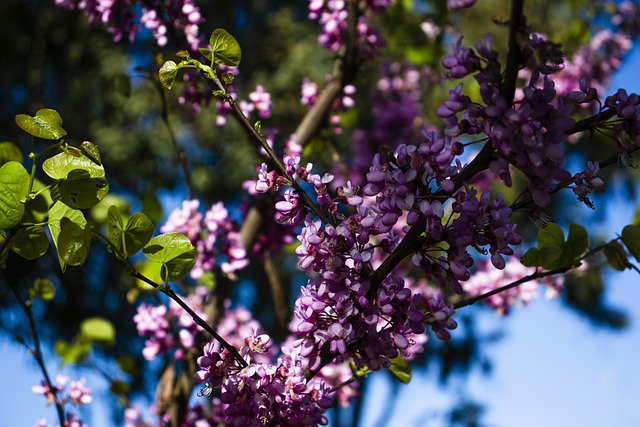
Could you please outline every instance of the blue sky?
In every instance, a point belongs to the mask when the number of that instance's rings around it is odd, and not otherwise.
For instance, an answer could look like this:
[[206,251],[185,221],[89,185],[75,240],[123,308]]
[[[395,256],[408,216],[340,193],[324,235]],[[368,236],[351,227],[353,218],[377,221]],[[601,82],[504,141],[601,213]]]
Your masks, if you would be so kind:
[[[607,301],[613,306],[625,310],[630,316],[630,326],[620,333],[596,327],[569,311],[558,301],[537,300],[527,308],[517,309],[507,319],[499,319],[489,312],[482,316],[482,324],[489,331],[499,326],[505,329],[506,337],[486,350],[493,363],[494,371],[489,377],[474,372],[466,379],[470,397],[487,406],[484,421],[495,427],[519,427],[602,426],[633,427],[640,426],[640,412],[637,407],[640,394],[640,275],[631,271],[610,274]],[[452,387],[446,390],[438,387],[435,371],[414,375],[411,384],[400,388],[397,406],[392,414],[379,414],[389,396],[390,390],[383,376],[375,376],[370,389],[378,391],[366,403],[364,427],[375,427],[382,416],[388,426],[442,426],[441,415],[451,405]],[[56,410],[46,406],[43,397],[32,394],[31,387],[40,382],[41,374],[25,349],[5,337],[0,339],[0,377],[3,383],[0,389],[0,427],[27,427],[35,425],[36,420],[43,417],[54,423]],[[619,194],[597,206],[607,211],[607,235],[612,236],[633,218],[636,203]],[[112,425],[101,401],[106,400],[105,382],[91,375],[90,384],[94,389],[94,402],[86,416],[91,427],[108,427]],[[624,87],[631,91],[640,92],[640,50],[636,49],[614,80],[612,87]],[[49,351],[48,355],[50,374],[59,373],[59,366]],[[63,373],[76,378],[81,375],[67,368]]]

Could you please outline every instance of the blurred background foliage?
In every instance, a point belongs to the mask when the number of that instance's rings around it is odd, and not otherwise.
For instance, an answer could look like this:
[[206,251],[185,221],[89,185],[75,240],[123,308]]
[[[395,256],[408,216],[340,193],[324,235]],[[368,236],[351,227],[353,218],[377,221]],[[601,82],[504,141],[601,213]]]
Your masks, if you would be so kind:
[[[243,130],[232,120],[221,129],[215,125],[215,108],[211,104],[195,116],[179,104],[180,82],[171,91],[159,90],[156,74],[162,60],[185,46],[171,45],[160,52],[148,30],[138,34],[135,44],[114,43],[106,32],[90,24],[82,13],[57,7],[52,0],[3,0],[0,4],[0,140],[17,142],[28,154],[28,137],[12,122],[17,113],[31,114],[43,107],[58,109],[73,144],[88,140],[98,144],[113,194],[122,195],[131,206],[148,214],[159,225],[169,212],[162,212],[167,200],[180,201],[188,196],[175,151],[161,116],[165,99],[172,129],[188,160],[194,193],[204,207],[219,200],[236,207],[244,197],[238,190],[244,180],[255,178],[255,166],[262,162]],[[242,99],[260,83],[273,95],[273,117],[262,122],[264,127],[278,129],[274,144],[280,149],[306,112],[299,99],[302,80],[306,77],[322,86],[333,65],[333,56],[317,44],[318,24],[307,20],[307,2],[289,0],[269,1],[200,1],[204,33],[220,26],[235,35],[243,49],[243,58],[235,84]],[[102,350],[91,361],[106,372],[115,372],[109,357],[129,353],[141,367],[142,338],[137,337],[131,320],[136,308],[125,297],[135,283],[103,245],[94,245],[89,261],[81,268],[70,268],[62,275],[53,251],[33,264],[11,254],[7,269],[10,277],[26,290],[37,277],[48,277],[59,291],[53,302],[35,309],[45,342],[74,339],[81,319],[97,315],[110,319],[116,325],[118,340],[114,348]],[[437,125],[435,110],[458,82],[440,82],[440,59],[460,32],[465,35],[464,44],[473,45],[491,31],[495,46],[503,52],[506,45],[508,10],[503,0],[483,0],[469,10],[456,14],[448,12],[443,1],[398,0],[388,14],[373,19],[386,38],[385,58],[431,68],[437,84],[422,87],[425,120]],[[601,24],[602,2],[529,0],[526,15],[533,29],[561,43],[568,55],[588,41],[595,27]],[[487,337],[476,332],[473,309],[461,316],[461,328],[448,343],[433,339],[419,361],[420,366],[438,366],[443,383],[454,374],[463,375],[475,367],[490,372],[490,364],[481,349],[500,337],[500,331]],[[339,136],[325,129],[315,138],[311,161],[331,170],[334,152],[340,153],[346,163],[351,162],[350,139],[353,128],[371,128],[373,118],[368,110],[383,58],[364,63],[355,82],[357,107],[343,116],[344,133]],[[590,318],[596,326],[623,328],[627,318],[601,300],[606,287],[597,262],[586,276],[567,278],[566,304]],[[0,330],[8,337],[29,335],[15,300],[5,286],[0,286]],[[467,399],[450,413],[450,425],[478,425],[483,409]],[[601,152],[605,141],[577,142],[570,151],[579,164]],[[258,301],[269,300],[268,290],[255,285],[262,279],[261,269],[248,269],[242,276],[243,286],[254,286]],[[155,373],[133,368],[131,379],[134,392],[147,392],[145,378]],[[430,18],[445,30],[431,42],[420,29],[420,24]],[[273,315],[267,303],[255,307],[266,328],[273,327]],[[531,240],[537,231],[525,216],[521,216],[518,230]],[[293,271],[282,271],[283,278],[293,290],[301,284],[301,276]],[[552,214],[559,223],[570,221],[558,207],[573,196],[567,194],[567,199],[557,198]],[[294,262],[281,256],[277,265],[295,266]],[[516,190],[507,190],[506,200],[514,200]]]

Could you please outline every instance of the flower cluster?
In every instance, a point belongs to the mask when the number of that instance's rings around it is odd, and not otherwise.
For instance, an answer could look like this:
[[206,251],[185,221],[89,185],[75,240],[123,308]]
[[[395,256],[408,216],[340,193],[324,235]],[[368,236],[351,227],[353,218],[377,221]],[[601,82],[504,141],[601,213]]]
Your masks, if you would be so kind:
[[328,424],[323,414],[333,403],[327,395],[328,390],[320,380],[307,380],[304,375],[305,364],[297,351],[283,348],[284,354],[274,363],[256,361],[255,356],[262,356],[270,351],[270,339],[267,335],[255,332],[244,339],[245,343],[240,350],[247,366],[241,367],[227,350],[218,351],[215,343],[209,343],[204,348],[204,353],[197,361],[200,369],[194,376],[195,381],[206,384],[200,395],[208,395],[213,387],[221,387],[220,402],[224,412],[226,422],[233,425],[261,426],[270,425],[307,425]]
[[227,210],[221,202],[214,204],[204,215],[198,211],[200,203],[198,200],[183,201],[182,207],[173,211],[161,229],[162,233],[177,232],[186,235],[197,249],[196,263],[189,275],[194,279],[198,279],[211,272],[218,270],[226,274],[231,274],[245,267],[248,262],[245,249],[239,239],[239,227],[231,218]]
[[[183,358],[184,348],[189,348],[194,345],[196,336],[199,332],[199,329],[191,317],[175,302],[171,301],[169,309],[164,305],[153,305],[142,303],[137,309],[137,313],[133,318],[139,335],[146,338],[145,347],[142,352],[143,356],[146,360],[153,360],[160,354],[166,354],[174,348],[173,358],[179,359]],[[186,297],[185,302],[206,322],[207,316],[202,311],[203,305],[206,300],[209,291],[206,287],[200,286],[195,288],[194,292]]]
[[[536,269],[523,266],[518,257],[512,257],[506,264],[503,270],[494,269],[488,262],[481,262],[471,278],[463,284],[465,292],[471,296],[482,295],[507,285],[517,280],[534,273]],[[526,305],[531,301],[539,297],[539,288],[544,285],[547,289],[547,298],[556,297],[561,291],[563,287],[563,277],[559,275],[549,277],[535,281],[529,281],[484,299],[483,303],[491,307],[498,315],[503,316],[509,314],[511,307],[519,305]]]
[[[62,375],[57,375],[56,378],[55,394],[60,402],[64,403],[69,402],[76,406],[86,405],[92,402],[92,392],[91,388],[87,387],[85,378],[83,378],[78,381],[72,381],[69,377]],[[55,400],[54,394],[44,380],[41,384],[32,387],[32,393],[45,396],[49,404],[53,404]],[[66,391],[66,397],[64,394]]]
[[[44,380],[40,385],[32,386],[33,394],[43,395],[47,400],[48,404],[54,404],[57,396],[57,402],[63,405],[69,403],[78,407],[92,403],[92,389],[87,386],[86,378],[82,378],[78,381],[72,381],[69,377],[62,375],[56,375],[55,394]],[[87,427],[87,424],[83,423],[81,419],[74,414],[67,412],[66,417],[65,427]],[[36,422],[36,427],[47,427],[47,419],[41,419]]]
[[[309,0],[309,19],[318,21],[322,27],[318,42],[332,52],[337,52],[345,43],[345,37],[348,25],[348,2],[344,0]],[[391,6],[393,0],[367,0],[359,3],[360,10],[357,19],[356,30],[358,34],[361,53],[366,57],[373,57],[384,44],[377,30],[370,26],[365,19],[366,12],[381,13]]]
[[[106,26],[107,30],[112,36],[115,42],[125,40],[133,44],[136,34],[141,30],[138,21],[152,32],[158,46],[163,47],[168,44],[168,27],[183,31],[188,44],[193,51],[197,51],[201,41],[199,26],[203,21],[199,9],[192,0],[182,0],[170,2],[163,2],[155,1],[149,2],[122,0],[97,0],[76,2],[69,0],[54,0],[57,5],[70,9],[78,8],[87,15],[91,24]],[[135,12],[139,6],[141,14],[139,18]]]
[[[522,97],[511,107],[501,92],[502,82],[497,52],[492,48],[492,40],[488,35],[484,41],[476,46],[478,55],[471,49],[461,46],[461,38],[454,46],[454,53],[443,60],[443,65],[450,70],[452,77],[460,77],[473,73],[480,86],[480,94],[485,105],[471,103],[469,98],[461,94],[462,86],[450,91],[448,101],[438,110],[438,114],[447,121],[446,133],[453,136],[487,134],[494,148],[502,155],[491,163],[491,168],[509,187],[512,183],[509,165],[513,165],[528,177],[528,189],[536,205],[542,208],[547,206],[556,182],[570,180],[571,174],[563,168],[565,161],[563,145],[567,138],[566,132],[574,126],[575,122],[569,115],[570,111],[562,99],[556,99],[555,83],[547,74],[541,79],[541,70],[534,71],[528,84],[522,91]],[[540,62],[548,65],[548,60]],[[463,119],[458,118],[463,111]]]

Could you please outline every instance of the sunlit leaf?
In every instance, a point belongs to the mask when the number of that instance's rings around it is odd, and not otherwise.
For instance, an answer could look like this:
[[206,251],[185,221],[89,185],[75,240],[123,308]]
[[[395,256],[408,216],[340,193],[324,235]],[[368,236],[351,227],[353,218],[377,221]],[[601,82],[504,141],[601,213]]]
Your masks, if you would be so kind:
[[37,111],[35,116],[31,116],[24,114],[20,114],[15,117],[16,124],[23,130],[29,134],[39,138],[51,140],[57,140],[65,136],[67,133],[62,127],[63,122],[58,112],[52,109],[42,109]]
[[60,255],[59,245],[58,242],[61,229],[61,222],[63,218],[66,218],[77,225],[80,228],[84,229],[87,223],[87,222],[83,214],[80,210],[74,209],[69,207],[60,201],[57,201],[49,210],[49,216],[48,225],[54,244],[58,250],[58,254],[61,267],[64,272],[66,264]]
[[60,232],[58,238],[58,246],[57,246],[59,258],[68,265],[76,266],[84,264],[90,252],[90,245],[91,233],[85,228],[78,225],[67,218],[63,218],[60,222],[61,226]]
[[168,60],[161,67],[159,71],[159,78],[162,85],[168,89],[171,89],[173,85],[179,69],[178,65],[173,61]]
[[54,180],[59,180],[66,179],[70,173],[76,170],[82,170],[87,172],[90,178],[104,178],[105,175],[104,168],[78,152],[80,154],[76,156],[68,152],[62,152],[44,161],[42,167],[46,174]]
[[35,279],[33,286],[30,290],[30,294],[31,298],[38,297],[46,301],[52,300],[55,296],[55,288],[53,284],[47,279],[43,278]]
[[104,345],[111,345],[115,343],[116,335],[115,328],[110,321],[101,317],[91,317],[82,321],[80,327],[80,334],[82,338],[88,341]]
[[399,355],[391,360],[391,365],[389,369],[393,376],[404,384],[408,384],[411,380],[412,374],[410,368],[402,356]]
[[175,281],[187,275],[195,263],[196,259],[196,250],[187,237],[179,233],[167,233],[155,237],[144,247],[143,252],[148,259],[162,264],[161,277],[163,281]]
[[66,178],[58,181],[51,191],[51,195],[54,201],[60,200],[67,205],[75,209],[87,209],[92,207],[99,203],[108,193],[109,187],[107,180],[101,177],[91,177],[88,171],[78,169],[70,172]]
[[25,206],[24,202],[29,190],[29,174],[21,164],[13,161],[9,161],[0,167],[0,229],[5,229],[10,228],[18,224],[24,215],[25,210]]
[[24,160],[22,152],[19,147],[15,144],[11,142],[6,141],[4,142],[0,142],[0,166],[10,161],[14,161],[20,163]]
[[241,60],[241,49],[239,44],[235,38],[224,29],[215,29],[210,38],[210,44],[212,52],[212,62],[229,66],[237,66]]

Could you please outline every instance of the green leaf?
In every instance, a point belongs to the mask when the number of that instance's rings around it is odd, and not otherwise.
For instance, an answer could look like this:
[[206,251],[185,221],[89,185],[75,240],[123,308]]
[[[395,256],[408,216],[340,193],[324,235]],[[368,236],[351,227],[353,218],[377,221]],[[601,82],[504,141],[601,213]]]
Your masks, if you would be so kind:
[[77,225],[80,228],[84,229],[87,223],[86,219],[81,211],[69,207],[60,201],[57,201],[49,210],[49,216],[48,225],[54,243],[58,251],[58,256],[63,273],[66,268],[66,263],[62,258],[60,254],[59,242],[59,237],[61,230],[61,223],[64,217]]
[[547,246],[561,246],[565,243],[563,230],[558,225],[553,223],[549,223],[546,227],[540,230],[538,234],[538,247],[541,248]]
[[20,114],[15,117],[16,124],[23,130],[29,134],[39,138],[51,140],[58,140],[65,136],[67,133],[62,127],[63,122],[58,112],[52,109],[40,109],[34,117],[24,114]]
[[210,44],[212,52],[212,62],[229,66],[237,66],[241,60],[241,49],[239,44],[235,38],[224,29],[215,29],[210,38]]
[[0,142],[0,166],[10,161],[15,161],[21,164],[24,160],[22,152],[19,147],[15,144],[11,142],[6,141],[4,142]]
[[70,172],[67,178],[59,180],[57,184],[52,188],[51,193],[52,198],[56,201],[60,200],[67,205],[75,209],[86,209],[91,208],[100,202],[108,193],[109,187],[107,180],[103,178],[92,178],[86,170],[77,169]]
[[85,228],[78,225],[67,218],[63,218],[60,222],[61,226],[60,232],[58,238],[58,254],[60,259],[69,265],[75,266],[82,265],[86,260],[90,251],[90,247],[91,233]]
[[391,360],[391,365],[389,369],[393,376],[404,384],[408,384],[411,380],[412,375],[410,367],[402,357],[399,355]]
[[49,245],[49,240],[43,227],[39,225],[19,228],[17,232],[11,241],[11,249],[20,256],[28,260],[37,259],[46,253]]
[[136,360],[133,356],[126,354],[116,357],[116,362],[119,367],[123,372],[127,374],[132,375],[136,374],[137,370]]
[[88,141],[83,141],[80,146],[80,151],[90,160],[96,164],[100,166],[102,165],[101,158],[97,145],[94,144]]
[[624,244],[637,261],[640,261],[640,227],[633,225],[626,225],[622,231],[621,237]]
[[103,166],[97,164],[85,156],[79,151],[75,152],[72,151],[60,153],[44,161],[42,167],[46,174],[54,180],[61,180],[66,179],[73,172],[77,170],[87,171],[89,178],[104,178],[105,174]]
[[628,260],[628,255],[623,246],[617,241],[613,241],[604,247],[604,253],[610,266],[616,270],[623,271],[631,266]]
[[63,340],[57,340],[55,344],[55,352],[61,357],[63,364],[77,364],[85,360],[89,356],[91,349],[91,343],[87,342],[78,342],[77,340],[72,343],[67,342]]
[[150,220],[142,213],[137,213],[133,215],[126,221],[126,226],[116,206],[109,207],[108,218],[108,231],[111,239],[119,253],[123,254],[128,257],[136,253],[146,245],[152,237],[154,227]]
[[538,248],[530,248],[522,257],[520,260],[521,264],[522,264],[527,267],[536,267],[540,266],[540,262],[538,260]]
[[55,288],[53,284],[47,279],[43,278],[35,279],[33,286],[30,290],[30,294],[31,298],[38,297],[46,301],[52,300],[55,296]]
[[19,223],[23,216],[25,211],[25,206],[24,202],[29,190],[29,182],[30,178],[29,174],[21,164],[11,160],[0,167],[0,229],[5,229],[13,227]]
[[118,210],[128,214],[130,208],[130,204],[123,196],[112,194],[107,194],[98,204],[91,208],[90,214],[93,221],[100,225],[107,224],[108,220],[108,210],[114,205]]
[[[143,275],[152,281],[159,284],[162,280],[161,274],[161,270],[162,266],[155,262],[149,261],[145,261],[136,266],[137,270]],[[136,279],[135,286],[136,284],[136,290],[144,292],[154,292],[157,290],[155,288],[142,280]]]
[[191,243],[187,237],[179,233],[166,233],[155,237],[144,247],[143,252],[148,259],[162,264],[161,277],[163,281],[175,281],[185,276],[191,269],[195,263],[196,259],[196,249]]
[[541,267],[547,270],[553,270],[568,265],[572,262],[572,258],[568,256],[568,252],[566,246],[562,247],[556,246],[547,246],[538,249],[538,259],[540,267]]
[[199,48],[200,53],[207,59],[211,62],[213,58],[213,54],[211,50],[206,48]]
[[144,247],[149,241],[153,235],[154,228],[153,224],[145,214],[141,213],[137,213],[128,218],[124,236],[124,245],[125,253],[130,256],[136,253]]
[[159,78],[162,85],[168,89],[171,89],[174,83],[179,67],[174,61],[169,60],[164,63],[161,67],[159,71]]
[[50,194],[50,190],[39,180],[35,179],[33,184],[32,191],[33,194],[38,193],[35,196],[31,195],[27,197],[25,209],[24,222],[43,222],[46,218],[48,214],[49,208],[53,202]]
[[115,343],[116,335],[114,326],[110,321],[101,317],[91,317],[82,321],[80,327],[80,334],[83,339],[87,341],[104,345],[111,345]]
[[576,224],[571,224],[569,232],[567,239],[567,244],[572,256],[574,259],[578,257],[584,253],[588,246],[588,236],[586,230],[583,226]]

